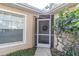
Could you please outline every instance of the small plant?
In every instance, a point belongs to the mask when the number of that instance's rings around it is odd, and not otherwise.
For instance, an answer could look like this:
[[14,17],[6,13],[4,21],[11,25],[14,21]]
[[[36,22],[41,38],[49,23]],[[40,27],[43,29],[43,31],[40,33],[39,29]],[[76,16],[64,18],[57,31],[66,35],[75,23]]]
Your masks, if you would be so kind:
[[52,51],[51,52],[52,56],[62,56],[63,54],[64,53],[60,51],[55,48],[54,48],[50,50]]

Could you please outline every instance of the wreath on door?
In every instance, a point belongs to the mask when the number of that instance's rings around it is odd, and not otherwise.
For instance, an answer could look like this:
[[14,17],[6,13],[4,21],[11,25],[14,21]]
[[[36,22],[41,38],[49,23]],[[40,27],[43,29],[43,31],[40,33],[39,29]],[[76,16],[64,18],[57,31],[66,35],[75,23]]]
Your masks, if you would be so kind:
[[42,31],[47,31],[48,28],[45,24],[42,29],[44,30]]

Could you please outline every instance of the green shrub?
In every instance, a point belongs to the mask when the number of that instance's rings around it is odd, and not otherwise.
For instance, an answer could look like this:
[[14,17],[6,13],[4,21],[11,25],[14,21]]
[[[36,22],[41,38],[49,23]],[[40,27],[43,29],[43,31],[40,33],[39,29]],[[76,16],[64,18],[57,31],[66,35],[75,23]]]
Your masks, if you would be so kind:
[[[64,56],[79,56],[79,50],[77,49],[77,47],[79,45],[79,8],[75,9],[72,11],[68,9],[65,9],[61,11],[61,12],[59,13],[59,17],[55,20],[55,24],[54,24],[55,30],[58,33],[56,35],[57,36],[57,42],[59,42],[59,40],[58,40],[58,35],[61,35],[62,42],[61,42],[64,47],[62,49],[66,48],[66,49],[64,50],[64,52],[63,52],[64,54],[63,54]],[[62,34],[63,32],[68,33],[73,35],[73,40],[70,40],[70,38],[68,38],[68,36],[66,36],[65,39]],[[67,43],[67,44],[63,43],[64,42],[64,40],[67,40],[69,43]],[[56,48],[59,45],[57,44]],[[67,47],[67,48],[66,47]]]
[[79,50],[76,49],[72,47],[69,47],[71,48],[67,48],[69,49],[64,52],[64,56],[79,56]]

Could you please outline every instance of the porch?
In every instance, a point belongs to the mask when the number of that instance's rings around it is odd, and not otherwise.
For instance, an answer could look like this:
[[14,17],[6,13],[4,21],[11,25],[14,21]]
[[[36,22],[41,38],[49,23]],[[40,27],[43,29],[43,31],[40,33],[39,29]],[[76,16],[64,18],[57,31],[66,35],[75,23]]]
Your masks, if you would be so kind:
[[[11,4],[7,3],[5,4],[0,4],[0,16],[1,14],[0,21],[0,25],[1,23],[0,30],[0,55],[5,55],[9,53],[15,52],[15,51],[28,49],[30,48],[37,48],[37,53],[34,55],[41,55],[39,54],[38,54],[39,52],[43,52],[41,54],[43,54],[43,53],[49,56],[51,55],[51,51],[52,53],[52,55],[79,55],[78,48],[79,43],[78,36],[79,35],[78,31],[79,27],[78,29],[79,22],[78,17],[79,19],[79,8],[78,10],[79,4],[75,3],[77,4],[72,3],[66,4],[60,4],[54,5],[56,4],[50,4],[56,6],[51,8],[53,9],[47,10],[49,11],[40,10],[37,8],[31,6],[27,4],[19,3],[13,4],[13,3]],[[67,6],[68,10],[63,11]],[[33,53],[33,56],[36,50],[36,49],[35,49]],[[43,49],[43,50],[41,49],[42,47]],[[78,39],[76,40],[73,39]],[[75,48],[72,48],[73,47]],[[46,51],[48,52],[45,52]],[[72,53],[73,52],[75,53]],[[57,54],[54,54],[55,53]],[[64,53],[66,54],[63,54]]]

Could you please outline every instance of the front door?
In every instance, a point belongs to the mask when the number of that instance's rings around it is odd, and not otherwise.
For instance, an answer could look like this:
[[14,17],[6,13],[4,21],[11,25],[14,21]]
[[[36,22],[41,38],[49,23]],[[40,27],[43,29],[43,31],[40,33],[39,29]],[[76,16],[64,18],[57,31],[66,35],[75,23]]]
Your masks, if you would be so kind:
[[51,24],[50,19],[38,19],[37,22],[37,47],[45,47],[50,48],[50,43],[51,45],[50,41],[51,43],[50,39],[51,41],[51,26],[50,22]]

